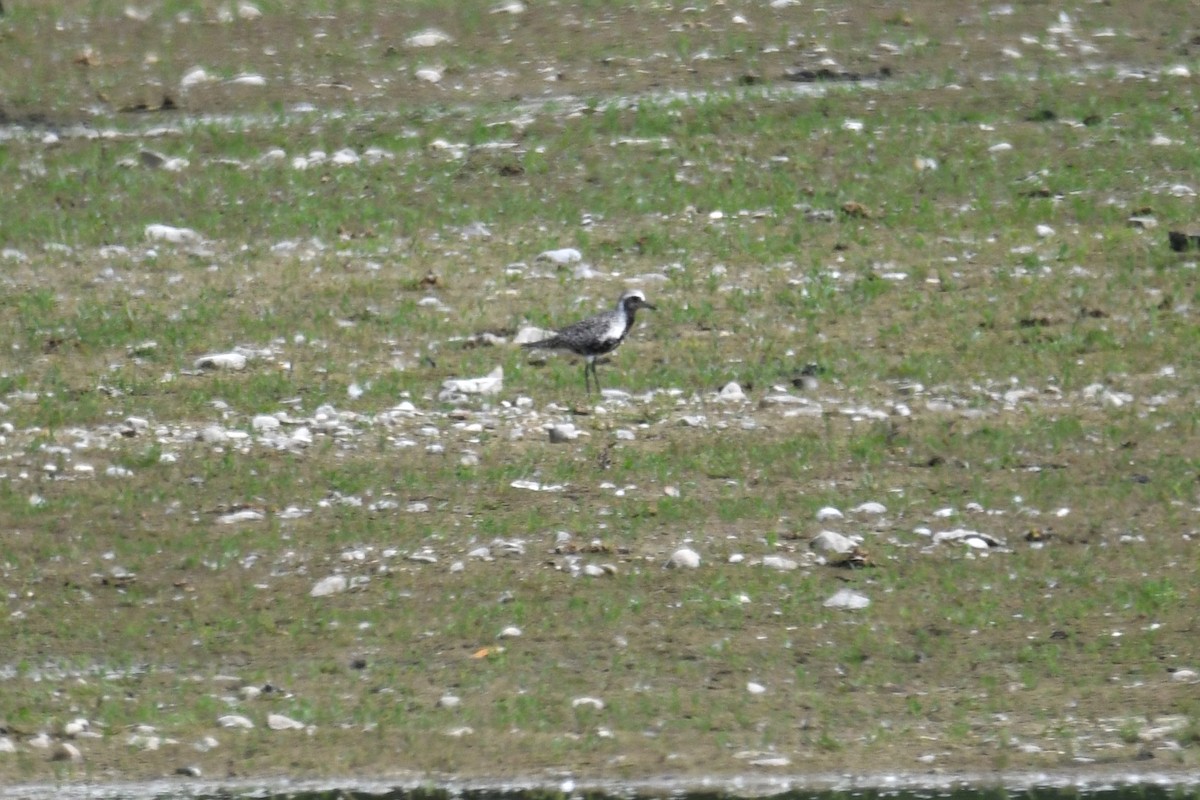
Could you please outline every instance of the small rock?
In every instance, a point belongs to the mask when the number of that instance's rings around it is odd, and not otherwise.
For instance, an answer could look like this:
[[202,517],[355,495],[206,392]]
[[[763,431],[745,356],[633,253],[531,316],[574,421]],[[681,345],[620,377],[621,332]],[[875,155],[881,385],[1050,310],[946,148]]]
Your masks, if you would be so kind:
[[194,749],[200,752],[208,752],[218,747],[220,742],[215,737],[209,736],[204,736],[193,745]]
[[833,519],[843,519],[844,515],[841,511],[833,507],[824,507],[817,512],[816,517],[817,521],[823,522]]
[[1176,669],[1176,670],[1170,674],[1170,679],[1175,682],[1189,683],[1197,681],[1198,677],[1197,671],[1189,668]]
[[242,509],[237,511],[233,512],[217,517],[216,521],[220,524],[233,524],[250,521],[258,521],[266,518],[263,512],[253,509]]
[[195,231],[189,228],[176,227],[163,224],[150,224],[144,230],[144,235],[148,240],[179,244],[189,244],[203,242],[203,237]]
[[850,510],[854,513],[869,515],[880,515],[886,513],[887,509],[883,504],[872,501],[868,501],[861,504]]
[[1138,734],[1138,739],[1143,742],[1150,742],[1162,740],[1171,737],[1187,728],[1188,724],[1187,718],[1182,715],[1165,715],[1155,718],[1155,726],[1143,728]]
[[577,439],[581,432],[572,423],[560,423],[551,426],[548,430],[549,440],[553,443],[564,443]]
[[194,67],[183,75],[180,82],[180,88],[185,90],[193,86],[209,82],[216,80],[203,67]]
[[666,563],[666,568],[685,568],[694,569],[699,567],[701,562],[700,555],[690,548],[683,547],[677,550],[672,554]]
[[342,575],[332,575],[323,579],[314,585],[310,592],[310,596],[315,597],[325,596],[343,592],[348,588],[348,581],[346,577]]
[[[526,326],[519,329],[513,339],[513,343],[517,345],[526,344],[540,341],[552,337],[556,332],[532,326]],[[531,358],[541,355],[535,352],[531,354]]]
[[256,74],[250,74],[249,73],[239,75],[225,82],[230,85],[258,87],[262,87],[268,85],[266,80],[263,76]]
[[743,390],[737,382],[729,382],[720,390],[719,397],[720,400],[730,402],[737,402],[746,400],[746,396]]
[[851,538],[833,531],[823,530],[810,541],[810,549],[819,552],[827,552],[841,555],[849,553],[856,547],[856,542]]
[[281,714],[275,713],[270,713],[267,718],[267,724],[269,729],[277,731],[286,730],[305,729],[305,724]]
[[994,145],[988,148],[988,152],[993,153],[999,153],[1011,151],[1013,147],[1010,143],[1002,142]]
[[195,369],[227,370],[238,371],[243,370],[247,364],[247,356],[234,352],[205,355],[197,359],[194,365]]
[[519,627],[513,626],[506,627],[498,634],[498,638],[514,638],[522,636],[522,631]]
[[603,710],[606,704],[598,698],[585,696],[573,699],[571,704],[573,708],[588,707],[597,710]]
[[747,683],[746,687],[748,692],[753,695],[760,695],[766,692],[765,686],[752,681]]
[[443,695],[436,703],[437,707],[444,708],[458,708],[461,704],[461,700],[459,697],[452,695]]
[[797,569],[799,565],[796,561],[777,555],[764,556],[761,563],[765,567],[782,571],[789,571]]
[[219,425],[212,425],[204,428],[198,436],[199,441],[209,444],[223,444],[229,440],[228,432]]
[[848,588],[844,588],[839,590],[826,600],[823,605],[828,608],[854,610],[866,608],[870,605],[870,601],[866,596]]
[[418,80],[435,84],[441,82],[444,73],[441,69],[430,67],[418,68],[414,73],[414,77]]
[[1051,226],[1043,224],[1036,225],[1036,233],[1038,237],[1043,239],[1053,237],[1056,232]]
[[282,423],[276,416],[261,414],[254,416],[251,422],[251,426],[254,430],[267,431],[278,429]]
[[87,719],[81,718],[77,718],[66,723],[63,727],[63,734],[68,737],[74,738],[89,730],[90,725]]
[[174,774],[187,777],[198,778],[202,777],[202,771],[200,767],[195,765],[187,765],[178,767],[175,769]]
[[217,722],[219,726],[224,728],[251,729],[255,727],[253,722],[249,718],[239,715],[230,714],[218,717]]
[[947,531],[941,531],[933,534],[932,539],[934,543],[951,542],[959,542],[976,549],[986,549],[990,547],[1004,547],[1004,542],[988,534],[968,529],[959,528]]
[[452,37],[442,31],[435,29],[429,29],[412,35],[405,40],[405,44],[410,47],[418,47],[423,48],[432,47],[452,41]]
[[444,402],[454,399],[457,395],[494,395],[499,393],[503,386],[503,368],[499,366],[483,377],[467,379],[448,379],[443,382],[441,391],[438,396],[439,401]]
[[536,256],[536,260],[547,261],[559,265],[563,265],[580,262],[582,259],[582,255],[580,251],[574,248],[564,248],[560,249],[544,251]]
[[49,760],[58,762],[65,761],[76,763],[84,761],[81,751],[73,744],[65,742],[60,742],[52,749]]

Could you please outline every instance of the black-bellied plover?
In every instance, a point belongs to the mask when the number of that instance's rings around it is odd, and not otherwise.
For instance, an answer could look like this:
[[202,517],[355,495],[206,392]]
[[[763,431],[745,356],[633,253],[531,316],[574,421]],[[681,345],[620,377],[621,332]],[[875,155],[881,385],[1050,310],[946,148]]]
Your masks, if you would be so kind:
[[585,391],[591,392],[589,371],[599,393],[600,386],[596,369],[596,359],[615,350],[625,338],[633,326],[637,310],[641,308],[656,310],[656,306],[648,303],[642,290],[625,291],[620,297],[615,308],[572,324],[560,330],[549,338],[535,342],[525,343],[522,347],[564,350],[585,358]]

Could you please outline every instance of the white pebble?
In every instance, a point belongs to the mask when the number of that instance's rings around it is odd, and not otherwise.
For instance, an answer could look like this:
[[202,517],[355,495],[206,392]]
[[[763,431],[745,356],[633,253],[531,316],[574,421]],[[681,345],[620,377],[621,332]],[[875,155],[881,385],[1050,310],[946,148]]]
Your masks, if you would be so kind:
[[248,718],[244,716],[231,714],[222,716],[217,719],[218,726],[225,728],[251,729],[255,727],[253,722]]
[[50,760],[55,761],[60,761],[81,762],[83,759],[82,752],[73,744],[64,742],[58,744],[51,753]]
[[723,401],[728,401],[733,402],[746,400],[746,396],[743,390],[738,383],[734,382],[727,383],[720,391],[719,398]]
[[762,565],[765,567],[782,571],[789,571],[797,569],[799,565],[796,561],[777,555],[769,555],[762,558]]
[[180,84],[181,89],[186,89],[196,85],[213,81],[214,79],[203,67],[194,67],[186,72],[181,79]]
[[855,610],[869,607],[870,601],[866,596],[848,588],[844,588],[839,590],[825,601],[823,605],[827,608]]
[[418,80],[435,84],[441,82],[443,75],[442,70],[430,67],[416,69],[414,75]]
[[81,718],[77,718],[66,723],[63,727],[63,734],[68,737],[74,738],[87,731],[90,726],[88,720]]
[[522,636],[522,631],[519,627],[513,626],[506,627],[498,634],[498,638],[514,638]]
[[431,47],[450,42],[453,39],[448,34],[436,29],[427,29],[427,30],[414,34],[408,37],[404,42],[410,47]]
[[242,509],[237,511],[228,513],[217,517],[216,521],[221,524],[235,524],[243,522],[256,521],[264,519],[265,515],[260,511],[253,509]]
[[753,695],[760,695],[766,693],[766,687],[758,683],[751,681],[746,684],[747,691]]
[[548,432],[549,439],[551,443],[563,443],[571,441],[579,437],[580,432],[573,423],[559,423],[549,427]]
[[684,547],[677,550],[670,556],[665,566],[668,568],[687,568],[694,569],[699,567],[701,562],[699,554],[689,548]]
[[149,224],[144,230],[145,238],[152,241],[160,241],[178,244],[202,242],[200,234],[189,228],[176,227],[163,224]]
[[843,554],[850,553],[856,545],[855,540],[849,537],[833,531],[823,530],[810,541],[810,549],[819,552],[827,552],[837,554]]
[[241,353],[233,352],[211,354],[200,357],[195,362],[193,366],[197,369],[228,370],[239,371],[245,369],[247,362],[247,357]]
[[537,255],[536,259],[561,265],[566,264],[575,263],[582,260],[582,255],[580,251],[574,248],[564,248],[560,249],[545,251]]
[[254,416],[251,423],[251,427],[256,430],[266,431],[278,429],[281,425],[280,421],[276,416],[260,414]]
[[219,747],[219,741],[214,737],[209,735],[203,737],[193,745],[194,749],[200,752],[208,752],[218,747]]
[[817,521],[823,522],[833,519],[843,519],[844,515],[841,511],[833,507],[824,507],[818,511],[816,517]]
[[305,724],[281,714],[275,713],[270,713],[267,718],[267,727],[274,731],[301,729],[305,728]]
[[348,581],[346,577],[342,575],[331,575],[316,583],[310,591],[310,596],[315,597],[325,596],[342,592],[348,588]]
[[226,82],[231,85],[258,87],[266,86],[267,82],[263,76],[256,74],[243,74],[235,77]]

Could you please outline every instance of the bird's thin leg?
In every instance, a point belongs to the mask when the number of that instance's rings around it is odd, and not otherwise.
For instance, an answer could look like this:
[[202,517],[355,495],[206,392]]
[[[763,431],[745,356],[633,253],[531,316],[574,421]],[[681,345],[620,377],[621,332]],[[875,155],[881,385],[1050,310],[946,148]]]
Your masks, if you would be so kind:
[[589,371],[590,371],[592,363],[590,360],[585,360],[585,367],[584,371],[585,383],[585,393],[590,395],[591,391]]
[[593,380],[595,384],[596,390],[598,394],[602,394],[602,390],[599,382],[596,361],[592,361],[592,368]]

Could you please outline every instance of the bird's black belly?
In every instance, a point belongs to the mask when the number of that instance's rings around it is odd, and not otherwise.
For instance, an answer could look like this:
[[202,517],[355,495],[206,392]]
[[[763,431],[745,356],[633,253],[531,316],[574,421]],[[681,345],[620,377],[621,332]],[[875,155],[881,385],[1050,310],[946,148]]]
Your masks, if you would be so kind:
[[610,338],[590,341],[582,343],[580,350],[582,356],[596,356],[608,353],[615,349],[621,342],[623,337],[618,338]]

